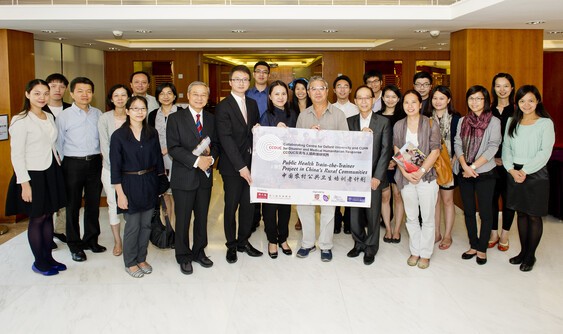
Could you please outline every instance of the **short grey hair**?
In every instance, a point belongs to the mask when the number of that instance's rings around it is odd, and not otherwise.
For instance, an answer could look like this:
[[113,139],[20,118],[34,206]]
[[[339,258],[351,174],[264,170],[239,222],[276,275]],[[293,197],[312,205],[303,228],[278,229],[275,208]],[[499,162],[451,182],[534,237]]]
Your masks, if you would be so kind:
[[320,81],[324,83],[325,87],[328,89],[329,86],[328,83],[323,77],[319,76],[312,76],[309,80],[307,87],[307,90],[309,90],[311,86],[312,83],[316,81]]
[[200,81],[195,81],[191,83],[190,83],[188,87],[188,94],[189,94],[194,86],[203,86],[207,88],[208,95],[210,95],[210,88],[204,82]]

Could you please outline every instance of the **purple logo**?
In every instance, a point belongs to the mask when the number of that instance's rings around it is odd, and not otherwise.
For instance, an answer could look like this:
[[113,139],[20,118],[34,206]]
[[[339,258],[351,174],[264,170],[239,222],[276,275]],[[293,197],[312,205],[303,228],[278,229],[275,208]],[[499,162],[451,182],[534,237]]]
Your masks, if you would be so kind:
[[348,196],[347,198],[347,202],[364,203],[365,203],[365,197],[358,197],[352,196]]
[[328,202],[330,198],[328,195],[323,195],[323,200],[326,202]]

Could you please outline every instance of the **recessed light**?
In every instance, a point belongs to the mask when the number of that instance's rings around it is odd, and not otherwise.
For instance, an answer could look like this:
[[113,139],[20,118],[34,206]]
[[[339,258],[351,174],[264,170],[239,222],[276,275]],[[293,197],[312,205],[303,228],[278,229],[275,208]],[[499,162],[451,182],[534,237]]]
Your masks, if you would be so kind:
[[240,29],[235,29],[230,32],[235,33],[246,33],[247,31],[248,30]]
[[337,33],[338,31],[339,30],[331,29],[326,29],[322,31],[325,33]]
[[53,34],[55,33],[58,33],[58,31],[54,30],[40,30],[44,33]]
[[546,21],[542,20],[534,20],[526,22],[526,24],[531,25],[536,25],[546,23]]
[[448,45],[448,43],[442,42],[441,43],[437,43],[437,45],[442,46]]
[[63,40],[66,40],[68,38],[63,37],[60,37],[56,38],[53,39],[61,41]]
[[114,51],[116,51],[118,49],[114,47],[109,47],[109,50]]
[[149,48],[145,48],[145,49],[142,50],[144,51],[149,51],[150,49]]
[[84,43],[84,45],[90,46],[95,45],[95,43]]
[[417,29],[419,30],[414,30],[415,33],[426,33],[430,31],[426,29]]
[[548,34],[563,34],[563,31],[549,31]]
[[152,33],[152,30],[144,29],[140,29],[136,30],[136,32],[145,34],[150,33]]
[[424,50],[428,48],[425,46],[420,46],[422,47],[418,47],[422,50]]

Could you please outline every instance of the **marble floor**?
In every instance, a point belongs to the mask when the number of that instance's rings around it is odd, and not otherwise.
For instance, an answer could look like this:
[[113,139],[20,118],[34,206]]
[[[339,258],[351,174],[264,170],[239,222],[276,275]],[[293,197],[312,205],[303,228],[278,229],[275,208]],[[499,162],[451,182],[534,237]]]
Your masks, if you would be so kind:
[[[401,244],[387,244],[382,242],[374,264],[366,267],[361,258],[349,259],[346,254],[353,244],[351,237],[343,233],[334,236],[334,260],[329,263],[320,262],[320,252],[315,252],[305,259],[281,255],[273,261],[266,255],[254,259],[240,253],[237,264],[228,264],[225,260],[224,234],[222,224],[223,192],[219,177],[213,191],[209,227],[209,245],[206,252],[216,264],[208,270],[194,263],[194,273],[190,276],[181,275],[172,250],[160,250],[150,245],[148,260],[155,272],[140,279],[133,279],[124,272],[122,258],[111,255],[113,242],[106,211],[102,210],[100,243],[108,247],[109,251],[101,254],[86,252],[88,260],[82,263],[72,262],[67,246],[59,242],[53,257],[68,265],[68,270],[52,277],[44,277],[30,271],[33,260],[25,232],[0,245],[0,333],[175,333],[379,333],[563,333],[563,270],[562,255],[563,223],[552,217],[546,218],[543,238],[537,253],[538,260],[532,272],[522,273],[507,261],[519,251],[516,223],[511,230],[510,250],[504,253],[492,248],[488,253],[488,264],[479,267],[474,260],[464,261],[459,257],[468,247],[462,212],[458,210],[453,233],[454,242],[449,250],[435,249],[429,269],[424,270],[407,266],[406,261],[409,255],[407,234],[403,227]],[[267,252],[267,242],[262,225],[249,240],[255,247]],[[296,252],[300,242],[300,232],[293,229],[297,214],[292,212],[289,244]]]

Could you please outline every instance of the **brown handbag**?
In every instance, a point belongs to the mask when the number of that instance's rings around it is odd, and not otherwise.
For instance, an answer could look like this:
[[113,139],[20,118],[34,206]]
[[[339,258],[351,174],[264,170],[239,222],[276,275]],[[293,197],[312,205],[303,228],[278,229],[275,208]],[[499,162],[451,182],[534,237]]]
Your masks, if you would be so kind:
[[[435,168],[437,175],[436,181],[438,185],[444,185],[449,183],[453,181],[453,175],[451,163],[448,153],[447,148],[443,139],[441,139],[441,147],[440,154],[435,163],[433,167]],[[433,119],[430,117],[430,127],[432,127],[432,123]]]

